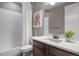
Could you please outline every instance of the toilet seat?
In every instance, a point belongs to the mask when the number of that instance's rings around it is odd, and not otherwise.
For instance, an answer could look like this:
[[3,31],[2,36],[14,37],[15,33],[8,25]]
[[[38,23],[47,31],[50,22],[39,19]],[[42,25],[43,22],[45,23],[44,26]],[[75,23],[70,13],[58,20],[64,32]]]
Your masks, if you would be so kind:
[[21,52],[27,52],[32,50],[32,45],[28,45],[30,44],[26,45],[21,48]]

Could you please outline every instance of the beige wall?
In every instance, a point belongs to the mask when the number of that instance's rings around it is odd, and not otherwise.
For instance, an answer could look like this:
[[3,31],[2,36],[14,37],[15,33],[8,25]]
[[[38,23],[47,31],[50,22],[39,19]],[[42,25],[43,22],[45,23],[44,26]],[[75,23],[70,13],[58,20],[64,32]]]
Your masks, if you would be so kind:
[[[34,2],[32,5],[33,9],[33,13],[39,10],[44,8],[46,5],[45,6],[44,2]],[[33,35],[37,34],[39,36],[43,34],[43,27],[44,29],[43,25],[41,28],[33,28]]]
[[[54,8],[53,8],[49,11],[45,11],[45,15],[44,13],[45,16],[49,16],[49,33],[53,34],[53,32],[59,33],[62,32],[63,34],[64,30],[64,7],[63,6],[59,6]],[[46,7],[44,3],[40,2],[42,3],[34,3],[33,6],[33,13],[37,11]],[[33,28],[33,35],[37,34],[38,36],[43,35],[44,31],[44,26],[43,26],[40,28],[35,29],[37,28]],[[43,23],[44,23],[44,22],[43,21]]]
[[60,7],[56,7],[52,9],[49,11],[48,10],[49,22],[49,33],[52,33],[50,34],[55,33],[63,33],[64,31],[64,7],[62,6],[58,6]]

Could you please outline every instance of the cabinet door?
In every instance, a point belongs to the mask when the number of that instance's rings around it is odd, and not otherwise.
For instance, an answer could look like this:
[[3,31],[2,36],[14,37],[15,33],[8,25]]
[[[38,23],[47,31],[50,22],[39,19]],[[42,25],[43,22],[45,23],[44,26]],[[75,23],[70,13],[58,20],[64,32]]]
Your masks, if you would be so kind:
[[33,55],[36,56],[45,56],[45,52],[41,49],[36,46],[33,46]]
[[33,55],[36,56],[45,56],[46,54],[46,48],[45,47],[46,45],[40,42],[33,40]]
[[46,48],[46,44],[33,40],[33,45],[36,46],[45,51]]
[[47,46],[47,54],[53,56],[73,56],[77,55],[70,52],[68,52],[64,50],[62,50],[58,48],[50,46]]

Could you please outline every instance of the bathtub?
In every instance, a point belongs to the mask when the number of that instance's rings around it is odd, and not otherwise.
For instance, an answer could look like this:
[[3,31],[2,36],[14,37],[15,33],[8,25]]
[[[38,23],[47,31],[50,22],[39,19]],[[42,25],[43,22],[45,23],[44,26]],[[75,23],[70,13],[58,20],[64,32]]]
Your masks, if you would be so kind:
[[17,47],[13,48],[7,49],[3,51],[0,51],[0,56],[21,56],[21,50],[20,52],[21,47]]

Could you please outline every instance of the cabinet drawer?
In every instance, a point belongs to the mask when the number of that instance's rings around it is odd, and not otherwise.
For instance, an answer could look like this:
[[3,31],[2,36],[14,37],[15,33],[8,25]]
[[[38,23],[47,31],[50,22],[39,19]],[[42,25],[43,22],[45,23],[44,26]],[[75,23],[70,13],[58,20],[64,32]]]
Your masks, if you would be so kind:
[[36,46],[41,49],[45,50],[46,49],[46,45],[43,43],[33,40],[33,45]]
[[48,53],[52,55],[59,56],[75,56],[75,54],[62,50],[51,46],[47,46]]

